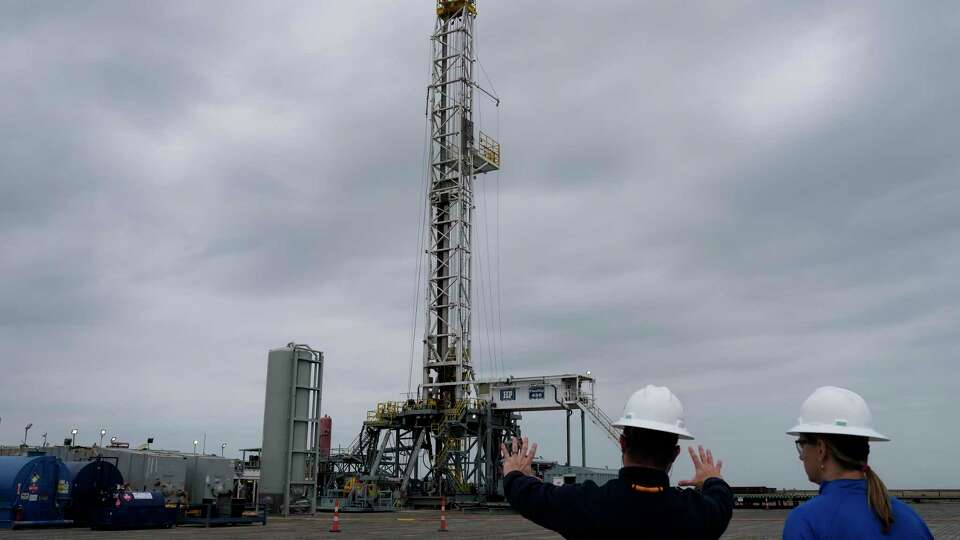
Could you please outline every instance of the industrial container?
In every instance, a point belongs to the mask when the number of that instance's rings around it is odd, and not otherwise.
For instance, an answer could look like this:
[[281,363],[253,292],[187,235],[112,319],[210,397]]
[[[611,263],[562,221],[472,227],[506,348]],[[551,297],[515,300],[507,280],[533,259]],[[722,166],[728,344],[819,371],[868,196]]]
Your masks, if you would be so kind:
[[122,475],[128,488],[135,491],[161,492],[170,503],[178,502],[180,495],[186,491],[186,479],[187,463],[191,456],[176,452],[172,452],[160,450],[141,450],[105,447],[101,450],[104,456],[116,458],[117,462],[117,467]]
[[96,459],[83,462],[78,461],[64,463],[70,474],[71,500],[65,509],[65,517],[77,523],[88,523],[92,513],[105,506],[112,504],[114,496],[124,483],[123,477],[112,461],[108,459]]
[[70,499],[70,474],[63,462],[52,456],[0,456],[0,528],[11,528],[19,526],[42,525],[51,525],[67,523],[63,515],[63,509]]
[[177,511],[176,507],[167,507],[164,494],[154,492],[120,491],[116,495],[112,504],[100,508],[91,515],[90,527],[94,529],[132,529],[155,528],[170,528],[176,523]]
[[320,420],[320,432],[319,438],[320,457],[329,457],[331,448],[332,438],[332,418],[326,415],[323,415]]
[[228,459],[218,456],[196,455],[187,457],[186,464],[186,484],[185,489],[189,504],[194,505],[216,502],[220,505],[229,508],[234,488],[235,478],[237,477],[236,460]]
[[49,447],[45,452],[64,457],[68,464],[76,462],[86,464],[93,460],[100,459],[115,464],[126,489],[139,492],[161,492],[169,503],[199,505],[232,493],[235,487],[235,480],[238,476],[238,460],[212,455],[192,454],[160,449],[132,449],[107,446],[102,448],[60,447]]

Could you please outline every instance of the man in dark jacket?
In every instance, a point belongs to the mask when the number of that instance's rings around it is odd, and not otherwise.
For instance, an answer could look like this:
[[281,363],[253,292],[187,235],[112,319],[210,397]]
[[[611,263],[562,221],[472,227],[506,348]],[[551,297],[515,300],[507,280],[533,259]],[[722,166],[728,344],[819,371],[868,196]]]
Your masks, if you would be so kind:
[[711,450],[688,448],[695,470],[694,479],[679,482],[694,489],[670,488],[668,473],[680,450],[678,438],[693,439],[684,426],[682,404],[668,389],[651,385],[634,393],[628,401],[623,417],[614,424],[624,429],[620,439],[623,462],[618,478],[600,486],[590,481],[580,484],[556,486],[542,482],[532,474],[531,464],[536,454],[536,443],[512,441],[512,451],[502,444],[505,495],[512,507],[525,517],[568,538],[595,538],[601,533],[630,532],[632,537],[655,539],[703,539],[720,538],[732,517],[733,497],[731,489],[721,477],[722,461],[714,462]]

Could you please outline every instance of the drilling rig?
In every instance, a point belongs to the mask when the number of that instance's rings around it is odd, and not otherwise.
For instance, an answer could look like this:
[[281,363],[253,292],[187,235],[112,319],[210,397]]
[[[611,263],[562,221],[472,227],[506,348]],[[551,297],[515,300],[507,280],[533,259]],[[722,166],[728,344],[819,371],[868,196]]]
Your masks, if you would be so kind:
[[[408,502],[445,496],[455,502],[485,502],[498,499],[500,472],[498,455],[501,441],[520,435],[520,411],[566,410],[567,414],[567,464],[570,460],[570,417],[574,409],[581,409],[581,425],[586,414],[616,441],[617,433],[593,399],[593,378],[588,374],[476,380],[471,350],[472,262],[474,183],[478,176],[500,169],[500,143],[476,128],[473,119],[476,90],[500,101],[475,81],[474,27],[477,14],[476,0],[438,0],[432,43],[431,79],[427,93],[429,179],[427,193],[425,326],[423,340],[422,379],[417,392],[404,401],[382,402],[369,412],[359,435],[347,450],[333,453],[324,463],[326,484],[320,506],[331,509],[337,497],[342,510],[382,510]],[[585,443],[582,462],[586,463]]]
[[475,130],[473,118],[475,83],[474,29],[477,12],[475,0],[438,0],[432,43],[431,79],[427,94],[429,133],[429,159],[426,304],[421,383],[418,395],[404,402],[381,403],[368,416],[359,440],[370,475],[397,480],[401,498],[412,492],[425,496],[494,495],[497,476],[494,458],[502,438],[519,434],[517,414],[492,408],[489,402],[478,398],[471,349],[471,330],[474,185],[476,176],[500,169],[500,146],[493,138]]

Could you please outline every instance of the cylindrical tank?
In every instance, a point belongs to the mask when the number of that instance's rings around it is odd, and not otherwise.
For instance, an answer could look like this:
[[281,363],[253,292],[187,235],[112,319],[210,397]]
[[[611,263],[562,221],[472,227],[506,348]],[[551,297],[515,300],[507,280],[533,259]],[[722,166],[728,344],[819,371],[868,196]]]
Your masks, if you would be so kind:
[[89,522],[93,510],[112,503],[114,495],[124,483],[123,477],[118,469],[111,461],[104,459],[96,459],[91,461],[75,462],[68,462],[64,463],[70,474],[72,498],[70,503],[65,510],[65,517],[76,522]]
[[318,435],[316,424],[311,425],[311,421],[318,421],[319,391],[322,368],[315,359],[314,354],[320,354],[305,346],[291,344],[286,347],[269,350],[268,360],[261,458],[261,470],[260,493],[264,495],[280,496],[281,501],[286,497],[285,488],[289,476],[302,484],[306,474],[314,465],[308,466],[308,454],[317,449]]
[[91,517],[90,525],[92,529],[122,529],[169,528],[175,524],[177,508],[167,508],[164,495],[158,492],[140,492],[123,490],[117,493],[113,504],[98,508]]
[[319,449],[321,457],[327,457],[330,455],[332,436],[332,418],[326,415],[321,417],[319,424]]
[[63,462],[52,456],[2,456],[0,460],[0,528],[11,528],[22,522],[33,524],[54,524],[63,522],[63,509],[70,499],[70,477],[69,472]]

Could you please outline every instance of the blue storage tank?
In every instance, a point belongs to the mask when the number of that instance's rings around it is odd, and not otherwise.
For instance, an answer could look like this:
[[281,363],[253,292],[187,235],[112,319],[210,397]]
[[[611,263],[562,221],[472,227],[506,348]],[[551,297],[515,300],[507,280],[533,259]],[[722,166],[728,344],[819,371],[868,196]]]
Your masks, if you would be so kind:
[[94,530],[112,529],[172,528],[176,523],[178,511],[176,507],[167,507],[164,495],[159,492],[143,492],[121,491],[116,494],[114,504],[96,509],[91,515],[90,526]]
[[124,480],[118,468],[111,462],[105,459],[95,459],[88,461],[64,463],[70,474],[71,499],[70,504],[66,506],[64,513],[66,518],[77,523],[88,523],[92,513],[101,507],[113,505],[115,495],[122,487]]
[[52,456],[0,456],[0,528],[13,528],[19,526],[63,524],[68,522],[63,515],[63,509],[70,500],[70,474],[63,462]]

